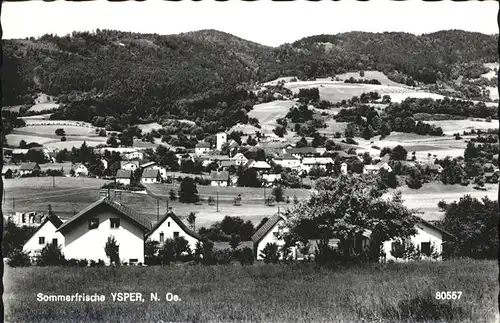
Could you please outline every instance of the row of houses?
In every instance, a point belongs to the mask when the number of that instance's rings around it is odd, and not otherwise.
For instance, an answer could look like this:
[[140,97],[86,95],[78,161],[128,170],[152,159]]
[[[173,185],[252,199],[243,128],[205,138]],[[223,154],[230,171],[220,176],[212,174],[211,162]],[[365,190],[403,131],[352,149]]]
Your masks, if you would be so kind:
[[[68,259],[104,260],[109,263],[104,248],[109,236],[114,237],[119,245],[119,254],[121,261],[133,264],[144,263],[144,244],[147,239],[157,241],[161,245],[168,239],[182,237],[187,240],[190,248],[194,251],[198,242],[204,242],[203,238],[197,233],[192,230],[171,210],[155,223],[151,222],[146,216],[116,201],[104,197],[91,204],[67,220],[62,220],[52,213],[46,217],[38,227],[28,238],[22,249],[34,259],[40,255],[41,250],[48,244],[54,243],[60,246],[63,254]],[[285,243],[282,237],[284,223],[287,219],[280,213],[276,213],[255,232],[252,238],[254,249],[254,255],[258,261],[262,259],[262,251],[268,243],[276,243],[279,247]],[[424,253],[432,247],[441,254],[444,237],[454,238],[451,234],[424,220],[420,220],[416,225],[417,234],[410,238],[415,245],[419,246]],[[367,248],[371,234],[371,230],[365,230],[354,243],[353,250]],[[390,253],[396,241],[391,240],[383,243],[382,247],[388,261],[395,258]],[[300,245],[292,247],[291,258],[299,260],[306,256],[300,253]],[[310,243],[311,247],[309,254],[314,253],[318,240],[311,239]],[[328,243],[336,249],[340,240],[332,239]]]

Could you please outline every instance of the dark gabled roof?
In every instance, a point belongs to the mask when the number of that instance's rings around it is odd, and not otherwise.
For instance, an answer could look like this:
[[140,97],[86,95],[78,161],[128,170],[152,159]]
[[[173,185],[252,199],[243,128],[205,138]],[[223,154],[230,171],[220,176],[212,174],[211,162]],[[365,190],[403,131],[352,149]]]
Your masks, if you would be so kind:
[[210,176],[210,180],[215,181],[228,181],[229,179],[229,172],[227,171],[223,171],[219,172],[215,171],[211,171]]
[[157,178],[159,175],[160,177],[159,170],[157,169],[147,169],[143,172],[142,177],[145,178]]
[[128,218],[133,222],[139,225],[146,230],[150,230],[152,226],[151,221],[134,210],[119,203],[111,200],[105,197],[106,198],[102,198],[91,204],[77,214],[70,218],[59,227],[57,231],[61,231],[63,229],[67,229],[72,224],[76,222],[83,217],[89,212],[99,206],[104,205],[112,208],[117,211],[122,215]]
[[118,169],[115,177],[118,178],[123,178],[130,179],[132,175],[132,171],[128,170],[120,169]]
[[46,223],[50,221],[55,227],[57,229],[62,225],[63,221],[54,214],[53,213],[49,215],[48,215],[36,229],[27,237],[25,241],[29,241]]
[[432,223],[423,219],[419,217],[418,220],[418,222],[434,229],[448,236],[453,239],[457,239],[456,238],[454,235],[447,231],[438,227]]
[[146,233],[145,238],[149,237],[153,232],[161,226],[161,224],[165,222],[168,218],[172,218],[179,226],[185,233],[199,240],[203,240],[203,238],[197,233],[188,228],[185,223],[181,220],[171,211],[165,213],[164,217],[153,226],[150,231]]
[[313,154],[318,153],[315,147],[302,147],[300,148],[296,148],[286,149],[286,152],[290,154],[309,154],[309,153]]
[[34,170],[38,165],[37,163],[33,162],[28,162],[24,163],[21,163],[19,169],[20,170]]
[[196,148],[210,148],[210,143],[206,142],[198,142],[198,145],[197,143]]
[[280,220],[284,219],[280,213],[276,213],[270,218],[256,231],[252,237],[252,241],[257,244]]

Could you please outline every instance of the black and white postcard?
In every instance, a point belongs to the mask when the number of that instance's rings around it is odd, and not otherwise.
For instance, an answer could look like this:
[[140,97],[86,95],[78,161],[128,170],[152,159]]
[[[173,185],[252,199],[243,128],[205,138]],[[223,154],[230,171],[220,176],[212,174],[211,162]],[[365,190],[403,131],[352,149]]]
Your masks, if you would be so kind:
[[242,1],[94,1],[11,1],[1,3],[2,43],[2,172],[1,189],[3,281],[3,320],[7,322],[378,322],[499,322],[498,250],[499,246],[499,50],[498,1]]

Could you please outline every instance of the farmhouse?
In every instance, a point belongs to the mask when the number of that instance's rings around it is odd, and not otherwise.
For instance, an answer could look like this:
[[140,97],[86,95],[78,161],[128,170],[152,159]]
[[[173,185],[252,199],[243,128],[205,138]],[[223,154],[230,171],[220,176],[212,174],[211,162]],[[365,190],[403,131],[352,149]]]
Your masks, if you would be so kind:
[[247,168],[253,168],[257,170],[258,171],[266,171],[270,169],[271,169],[271,167],[267,162],[263,161],[257,161],[250,159],[245,166]]
[[237,154],[233,156],[232,160],[236,163],[236,165],[240,166],[245,165],[248,161],[248,159],[241,153],[237,153]]
[[235,161],[231,160],[224,160],[220,162],[220,168],[222,168],[222,170],[227,170],[232,166],[236,167],[237,166]]
[[118,185],[118,183],[125,185],[130,185],[132,177],[132,172],[129,170],[119,169],[115,177],[115,181]]
[[174,239],[177,237],[182,237],[187,240],[192,251],[194,252],[197,243],[202,241],[202,237],[198,234],[190,229],[171,211],[168,211],[160,221],[158,221],[146,235],[145,238],[150,240],[157,241],[162,245],[166,239]]
[[[417,223],[415,228],[418,232],[413,236],[407,239],[419,248],[424,258],[429,258],[431,250],[432,248],[440,255],[443,251],[443,238],[446,237],[453,239],[455,237],[448,232],[437,227],[429,222],[419,218],[419,222]],[[396,259],[391,253],[391,251],[396,249],[399,242],[394,240],[391,240],[383,242],[382,249],[385,254],[385,260],[402,260],[400,259]],[[436,260],[442,260],[441,254]]]
[[144,158],[144,154],[142,152],[134,151],[133,152],[127,153],[125,156],[126,159],[131,160],[139,160]]
[[97,261],[101,259],[107,261],[109,261],[104,248],[107,241],[110,236],[115,238],[119,247],[119,254],[120,260],[128,263],[135,264],[144,262],[144,239],[145,233],[151,230],[152,226],[150,221],[135,211],[115,201],[105,198],[101,198],[84,209],[69,219],[60,226],[57,231],[63,235],[65,240],[64,252],[66,259],[85,259]]
[[202,155],[207,154],[210,150],[210,143],[206,142],[200,142],[196,145],[195,150],[195,154],[199,156]]
[[486,172],[488,173],[484,173],[485,181],[487,183],[493,183],[495,184],[499,182],[499,177],[500,177],[498,172]]
[[42,249],[48,244],[53,243],[63,248],[65,244],[65,240],[63,235],[56,230],[64,223],[54,214],[49,214],[51,215],[47,216],[34,232],[28,237],[26,242],[23,247],[23,251],[28,253],[33,262],[39,256]]
[[274,158],[273,161],[275,163],[282,166],[284,168],[297,169],[300,167],[301,163],[300,159],[292,155],[288,154],[284,154],[283,156]]
[[134,171],[138,169],[139,167],[139,161],[121,161],[121,166],[120,168],[124,170]]
[[294,156],[298,158],[301,158],[307,156],[314,156],[319,155],[323,152],[320,152],[317,148],[309,147],[304,147],[300,148],[296,148],[286,149],[286,153]]
[[141,183],[145,184],[152,183],[157,183],[161,182],[161,178],[160,171],[157,169],[147,169],[142,173]]
[[387,162],[381,161],[374,165],[364,165],[363,170],[363,174],[372,173],[377,173],[382,169],[384,169],[388,171],[388,172],[392,172],[392,169]]
[[83,164],[82,163],[78,163],[72,168],[74,171],[75,176],[88,176],[89,172],[88,168]]
[[5,180],[6,178],[10,178],[9,179],[13,177],[13,172],[11,168],[2,168],[2,180]]
[[22,176],[30,174],[37,170],[39,171],[40,169],[39,165],[37,163],[31,162],[27,162],[25,163],[21,163],[20,167],[19,168],[19,172],[20,176]]
[[329,164],[333,165],[334,163],[333,159],[330,157],[304,157],[301,164],[301,169],[308,172],[314,167],[318,167],[326,170],[328,164]]
[[212,171],[210,174],[211,186],[228,186],[229,180],[229,172],[227,171],[215,172],[217,171]]

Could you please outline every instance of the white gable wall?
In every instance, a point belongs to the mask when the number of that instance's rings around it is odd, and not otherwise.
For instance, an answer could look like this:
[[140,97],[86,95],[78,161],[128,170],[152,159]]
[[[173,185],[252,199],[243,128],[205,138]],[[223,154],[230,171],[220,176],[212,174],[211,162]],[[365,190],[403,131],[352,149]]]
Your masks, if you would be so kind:
[[[144,262],[144,233],[139,226],[127,218],[111,212],[108,211],[93,215],[99,219],[99,227],[96,229],[89,230],[88,225],[88,220],[93,217],[89,215],[83,221],[69,232],[65,234],[65,246],[64,250],[66,259],[84,259],[93,260],[97,261],[101,259],[108,263],[109,259],[106,255],[104,249],[107,240],[110,235],[114,236],[119,246],[119,256],[121,262],[128,262],[132,259],[137,259],[138,262]],[[109,218],[121,218],[119,228],[111,228]]]
[[[421,224],[417,224],[416,229],[418,233],[410,238],[411,242],[417,247],[421,248],[421,242],[430,242],[438,253],[442,253],[442,242],[443,240],[441,232],[433,228]],[[386,260],[396,260],[391,254],[393,240],[383,242],[383,250],[386,255]],[[442,257],[440,257],[436,260],[442,260]],[[422,260],[426,258],[425,256],[422,256]],[[398,259],[399,262],[402,259]]]
[[265,248],[268,243],[275,243],[280,247],[284,245],[285,243],[283,239],[278,239],[276,235],[279,231],[279,227],[283,222],[283,220],[279,220],[274,226],[259,242],[257,246],[257,252],[256,259],[259,260],[263,260],[263,258],[261,255],[262,250]]
[[174,232],[179,232],[179,236],[185,238],[189,243],[190,248],[194,253],[195,247],[196,249],[196,244],[199,240],[183,231],[181,227],[169,216],[155,231],[151,233],[148,238],[152,240],[159,241],[160,243],[160,233],[164,233],[164,241],[167,239],[174,239]]
[[[65,237],[59,232],[56,232],[57,228],[51,223],[53,222],[48,221],[24,244],[23,249],[24,252],[28,252],[31,257],[35,256],[48,244],[52,243],[52,239],[57,239],[58,244],[61,248],[64,254]],[[45,243],[41,245],[39,242],[39,237],[45,237]]]

